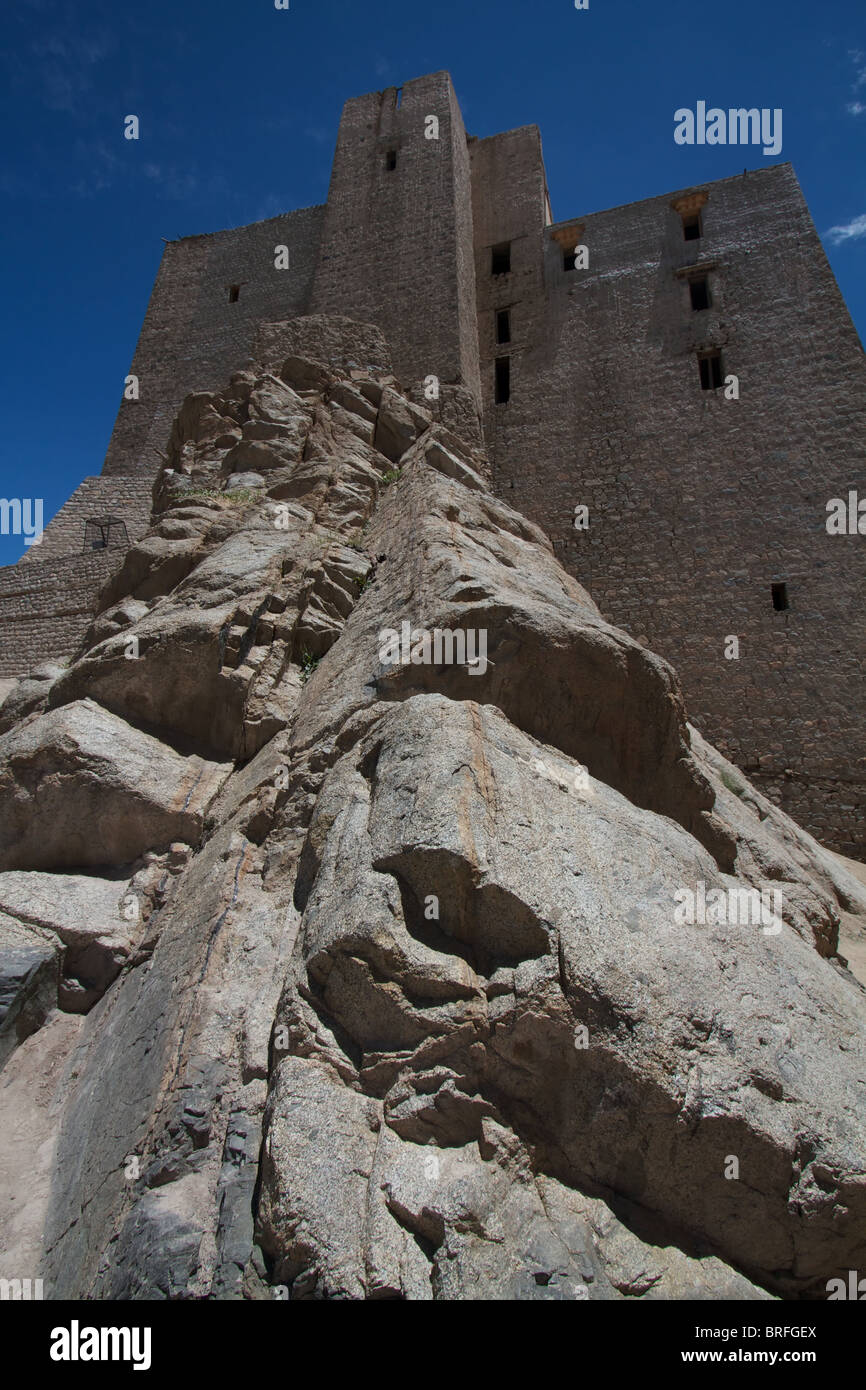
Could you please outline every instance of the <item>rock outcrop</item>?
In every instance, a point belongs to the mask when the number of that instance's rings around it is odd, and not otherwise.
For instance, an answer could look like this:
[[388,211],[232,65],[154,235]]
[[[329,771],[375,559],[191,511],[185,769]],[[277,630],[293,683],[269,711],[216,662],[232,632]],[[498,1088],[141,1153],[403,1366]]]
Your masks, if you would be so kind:
[[[587,593],[560,568],[546,535],[490,493],[485,456],[400,390],[374,329],[357,328],[376,369],[330,364],[324,328],[321,352],[245,367],[221,390],[188,397],[174,425],[148,536],[129,551],[74,662],[38,670],[8,697],[0,730],[0,1133],[13,1106],[43,1147],[39,1180],[0,1234],[0,1275],[29,1262],[57,1298],[619,1299],[825,1297],[826,1280],[866,1266],[866,993],[839,955],[840,911],[866,921],[864,888],[691,729],[672,667],[604,620]],[[27,1147],[0,1145],[0,1184],[22,1183]],[[53,1089],[28,1090],[42,1040]]]

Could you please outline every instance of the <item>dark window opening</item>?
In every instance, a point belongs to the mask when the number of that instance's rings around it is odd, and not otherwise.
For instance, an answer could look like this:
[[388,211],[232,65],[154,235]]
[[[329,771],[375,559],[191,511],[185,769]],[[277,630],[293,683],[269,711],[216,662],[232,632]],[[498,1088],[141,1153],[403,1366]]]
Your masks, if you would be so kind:
[[507,403],[510,398],[510,358],[505,357],[495,359],[495,404]]
[[710,293],[708,277],[704,276],[690,279],[689,285],[691,300],[692,311],[702,311],[710,308],[712,301]]
[[576,259],[577,247],[570,249],[563,250],[563,268],[566,272],[573,271],[576,267]]
[[509,273],[511,269],[511,243],[503,243],[493,247],[491,254],[491,272],[494,276]]
[[771,587],[773,607],[775,611],[785,611],[789,609],[787,586],[785,582],[772,583]]
[[701,386],[703,390],[713,390],[721,387],[723,383],[722,360],[720,351],[717,350],[702,354],[698,357]]
[[684,240],[688,241],[700,239],[702,236],[702,221],[700,212],[684,215],[682,217]]
[[496,340],[498,344],[510,343],[511,339],[510,310],[497,311],[496,318]]
[[239,301],[240,285],[233,285],[229,287],[229,302],[233,303]]
[[385,163],[386,170],[391,171],[395,170],[397,166],[397,150],[390,150],[386,152]]

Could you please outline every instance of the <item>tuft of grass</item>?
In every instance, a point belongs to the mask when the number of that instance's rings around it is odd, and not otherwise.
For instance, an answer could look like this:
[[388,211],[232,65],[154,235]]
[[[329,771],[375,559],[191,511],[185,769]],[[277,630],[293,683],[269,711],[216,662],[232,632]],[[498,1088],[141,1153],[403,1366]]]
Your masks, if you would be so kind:
[[219,494],[239,505],[246,504],[259,499],[260,495],[259,490],[249,489],[235,489]]
[[402,468],[396,468],[398,469],[389,470],[382,475],[381,481],[383,488],[387,488],[392,483],[398,480],[402,474]]

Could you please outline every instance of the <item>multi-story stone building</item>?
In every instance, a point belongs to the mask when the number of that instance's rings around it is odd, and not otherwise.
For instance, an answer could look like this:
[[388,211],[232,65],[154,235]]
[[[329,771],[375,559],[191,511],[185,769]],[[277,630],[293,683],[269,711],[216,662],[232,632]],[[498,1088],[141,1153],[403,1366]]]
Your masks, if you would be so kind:
[[[591,592],[606,616],[668,658],[679,671],[693,721],[761,787],[829,845],[862,857],[866,851],[866,714],[862,686],[866,631],[863,536],[827,533],[827,503],[857,490],[866,499],[866,361],[790,164],[780,164],[605,211],[553,221],[538,130],[534,125],[480,140],[467,136],[449,77],[441,73],[348,101],[341,120],[328,202],[242,227],[167,244],[130,370],[141,393],[121,406],[101,476],[84,482],[23,560],[0,572],[0,675],[73,650],[118,553],[105,537],[134,541],[143,531],[173,416],[187,392],[216,387],[250,358],[263,324],[310,314],[336,314],[378,325],[390,339],[396,375],[424,399],[424,384],[437,377],[441,418],[465,434],[483,430],[496,490],[548,531],[564,564]],[[126,530],[91,528],[84,552],[86,522],[111,517]]]

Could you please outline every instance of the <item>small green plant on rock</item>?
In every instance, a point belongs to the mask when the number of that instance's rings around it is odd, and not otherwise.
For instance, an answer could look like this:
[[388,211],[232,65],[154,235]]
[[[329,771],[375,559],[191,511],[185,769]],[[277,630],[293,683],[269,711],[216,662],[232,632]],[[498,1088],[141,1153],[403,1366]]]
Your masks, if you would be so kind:
[[301,671],[301,683],[306,684],[318,666],[320,658],[312,655],[309,650],[305,648],[301,655],[300,667]]
[[258,499],[260,494],[256,490],[250,489],[236,489],[220,494],[234,504],[238,505],[242,505],[250,503]]
[[383,474],[381,480],[383,488],[387,488],[392,483],[400,478],[402,474],[402,468],[396,468],[398,469],[389,470]]
[[732,777],[727,771],[722,771],[721,775],[721,779],[726,788],[739,797],[742,797],[745,791],[745,786]]

